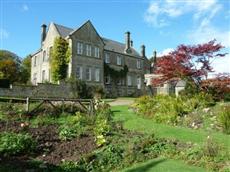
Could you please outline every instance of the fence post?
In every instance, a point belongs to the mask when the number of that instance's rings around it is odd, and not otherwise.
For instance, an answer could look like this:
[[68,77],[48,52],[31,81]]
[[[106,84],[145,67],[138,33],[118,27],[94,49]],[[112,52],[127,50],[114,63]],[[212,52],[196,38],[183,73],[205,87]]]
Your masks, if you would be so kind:
[[26,111],[29,112],[30,100],[30,98],[28,96],[26,99]]

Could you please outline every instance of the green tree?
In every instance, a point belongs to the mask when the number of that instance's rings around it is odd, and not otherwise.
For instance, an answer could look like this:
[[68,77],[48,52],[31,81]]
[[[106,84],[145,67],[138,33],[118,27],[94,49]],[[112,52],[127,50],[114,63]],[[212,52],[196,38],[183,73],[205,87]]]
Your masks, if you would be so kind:
[[28,83],[30,79],[31,71],[31,55],[29,55],[23,59],[20,67],[20,82],[24,83]]
[[18,73],[18,68],[16,62],[11,59],[6,59],[8,60],[1,60],[0,65],[0,75],[1,79],[9,79],[11,83],[17,81],[19,72]]
[[67,75],[67,69],[69,60],[70,52],[69,46],[67,41],[64,39],[60,37],[56,37],[58,38],[55,38],[54,44],[51,55],[51,73],[52,79],[55,83],[56,82],[60,80],[65,79]]

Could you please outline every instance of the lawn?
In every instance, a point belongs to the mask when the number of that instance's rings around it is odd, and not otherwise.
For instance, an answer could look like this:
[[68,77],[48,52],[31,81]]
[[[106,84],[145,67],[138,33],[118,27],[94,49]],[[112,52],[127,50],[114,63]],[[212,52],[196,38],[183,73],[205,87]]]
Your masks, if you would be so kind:
[[[167,125],[163,124],[155,123],[149,119],[144,119],[146,118],[141,117],[136,114],[126,106],[113,106],[112,109],[114,113],[114,121],[123,121],[124,128],[135,131],[143,132],[149,134],[154,133],[157,137],[164,138],[177,139],[181,141],[187,142],[191,142],[196,143],[202,145],[208,136],[210,136],[216,141],[221,144],[228,149],[230,142],[230,136],[223,134],[219,132],[214,132],[210,133],[203,130],[197,130],[186,128]],[[198,172],[206,171],[205,169],[188,165],[186,163],[179,160],[166,159],[162,158],[161,159],[156,159],[150,160],[144,163],[139,163],[129,168],[123,170],[122,172],[137,172],[141,171],[150,172],[169,172],[174,171],[172,172],[187,171],[185,172],[194,171],[192,172],[200,171]]]
[[207,132],[203,130],[196,130],[182,127],[178,127],[162,124],[153,123],[153,121],[141,117],[136,114],[131,110],[128,109],[128,106],[113,106],[112,109],[114,113],[114,119],[118,121],[122,121],[124,122],[124,126],[126,129],[144,132],[145,133],[154,133],[157,137],[177,139],[183,141],[187,142],[191,142],[199,144],[202,144],[207,137],[208,136],[212,137],[214,140],[222,144],[226,147],[230,147],[230,136],[223,134],[219,132]]
[[133,166],[133,167],[122,170],[121,172],[204,172],[206,171],[202,168],[186,165],[185,163],[177,160],[171,160],[163,158],[156,158],[158,159],[150,160],[144,163],[140,163]]

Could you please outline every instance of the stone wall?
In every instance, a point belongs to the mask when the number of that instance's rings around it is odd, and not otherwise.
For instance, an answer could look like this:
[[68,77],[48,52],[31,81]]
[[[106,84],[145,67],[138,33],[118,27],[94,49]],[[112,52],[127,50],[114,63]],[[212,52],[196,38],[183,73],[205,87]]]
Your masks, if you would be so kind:
[[33,98],[77,98],[77,93],[74,91],[73,90],[71,84],[64,83],[58,84],[41,83],[36,86],[17,85],[12,85],[11,88],[0,88],[0,97],[17,97],[24,98],[28,97]]

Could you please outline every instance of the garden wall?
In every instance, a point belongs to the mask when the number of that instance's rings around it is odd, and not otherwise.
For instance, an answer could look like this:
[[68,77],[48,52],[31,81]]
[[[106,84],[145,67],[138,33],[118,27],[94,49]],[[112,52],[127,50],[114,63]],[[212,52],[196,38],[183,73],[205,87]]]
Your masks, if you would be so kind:
[[0,88],[0,97],[17,97],[24,98],[28,97],[33,98],[77,98],[77,93],[74,91],[73,90],[71,84],[67,83],[54,84],[46,83],[40,83],[36,86],[22,85],[13,85],[9,88]]

